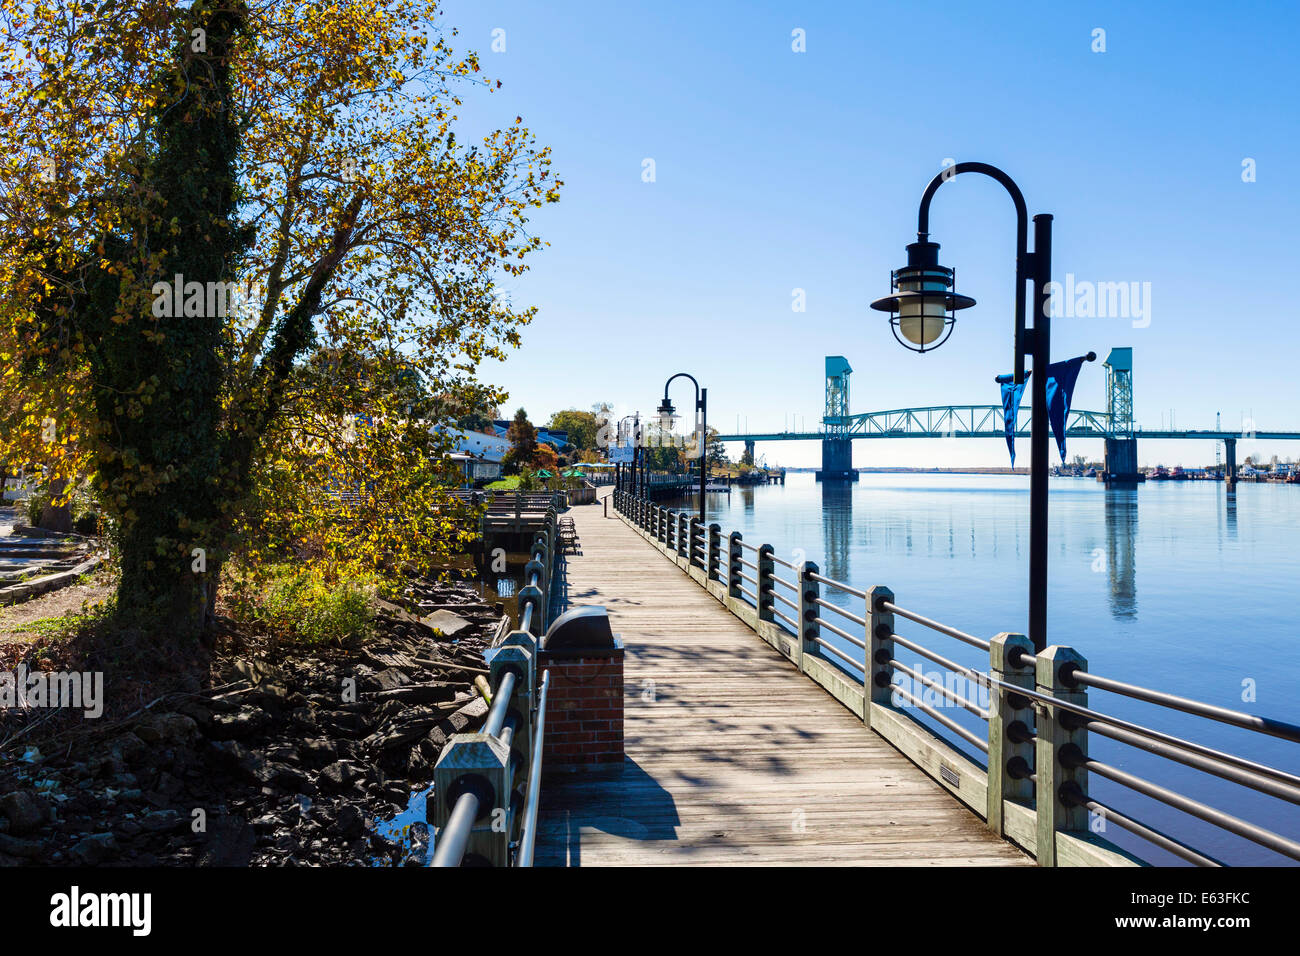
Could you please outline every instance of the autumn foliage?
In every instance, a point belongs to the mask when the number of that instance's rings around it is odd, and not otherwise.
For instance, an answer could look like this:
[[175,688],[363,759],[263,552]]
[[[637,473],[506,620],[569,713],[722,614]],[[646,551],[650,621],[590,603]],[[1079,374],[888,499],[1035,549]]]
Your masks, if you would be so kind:
[[166,0],[89,3],[0,0],[0,367],[0,461],[45,470],[51,479],[91,483],[122,556],[118,607],[148,607],[181,633],[201,623],[223,566],[234,556],[252,563],[289,554],[324,567],[422,568],[464,543],[465,515],[448,501],[441,426],[464,408],[496,403],[505,396],[475,378],[478,365],[514,346],[534,310],[514,307],[496,294],[499,281],[526,271],[525,258],[544,244],[527,229],[531,211],[559,197],[548,154],[520,123],[466,144],[454,132],[461,93],[482,81],[476,56],[453,54],[435,0],[321,2],[202,0],[184,8]]

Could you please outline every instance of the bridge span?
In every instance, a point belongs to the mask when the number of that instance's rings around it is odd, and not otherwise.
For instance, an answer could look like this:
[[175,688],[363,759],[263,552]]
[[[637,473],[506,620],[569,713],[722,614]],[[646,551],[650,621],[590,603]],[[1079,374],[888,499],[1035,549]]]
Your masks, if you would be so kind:
[[[758,441],[821,441],[823,446],[823,463],[817,480],[858,480],[851,463],[851,441],[866,439],[894,439],[1005,438],[1004,411],[1000,404],[946,405],[904,408],[849,414],[849,377],[852,370],[843,356],[826,356],[826,403],[820,431],[753,432],[718,434],[720,441],[744,442],[750,452]],[[1138,481],[1137,440],[1208,440],[1224,442],[1228,486],[1236,485],[1236,444],[1239,440],[1300,441],[1300,431],[1244,429],[1145,429],[1133,422],[1132,375],[1132,348],[1115,348],[1105,362],[1107,373],[1107,411],[1072,409],[1066,419],[1066,437],[1101,439],[1105,444],[1105,480],[1112,481]],[[1014,434],[1019,437],[1030,436],[1030,409],[1022,406],[1018,411]]]

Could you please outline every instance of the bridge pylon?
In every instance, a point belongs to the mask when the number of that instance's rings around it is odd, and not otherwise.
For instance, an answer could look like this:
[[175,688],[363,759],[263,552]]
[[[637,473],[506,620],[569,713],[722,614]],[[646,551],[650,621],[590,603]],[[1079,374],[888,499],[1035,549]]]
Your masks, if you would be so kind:
[[1134,429],[1132,387],[1133,360],[1131,347],[1112,348],[1104,364],[1107,375],[1107,410],[1109,417],[1110,432],[1104,441],[1105,448],[1103,469],[1099,478],[1109,484],[1139,482],[1145,480],[1138,470],[1137,441]]
[[825,437],[822,442],[822,468],[815,473],[815,481],[858,481],[859,473],[852,467],[852,440],[848,437],[850,408],[849,401],[849,379],[852,369],[844,356],[825,356],[826,400],[823,422]]

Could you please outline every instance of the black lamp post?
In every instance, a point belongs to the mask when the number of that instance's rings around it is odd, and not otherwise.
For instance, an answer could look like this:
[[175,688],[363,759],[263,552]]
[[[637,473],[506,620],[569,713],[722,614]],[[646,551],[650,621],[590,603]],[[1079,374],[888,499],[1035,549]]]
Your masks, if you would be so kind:
[[[619,421],[618,434],[620,445],[625,434],[624,425],[629,418],[633,420],[632,440],[633,458],[631,469],[631,491],[634,497],[637,489],[637,461],[639,449],[638,437],[639,431],[639,412],[625,416]],[[628,473],[620,463],[618,467],[621,474],[622,480],[618,485],[624,490],[628,490]]]
[[663,401],[657,410],[660,417],[660,427],[663,432],[671,433],[675,413],[675,409],[668,395],[668,387],[675,378],[682,377],[688,378],[694,385],[696,394],[695,409],[700,415],[700,439],[699,518],[702,527],[705,523],[706,507],[707,455],[707,389],[701,389],[697,380],[687,373],[681,372],[670,377],[665,384]]
[[[1037,651],[1047,647],[1048,484],[1049,426],[1046,388],[1050,340],[1051,214],[1034,215],[1034,251],[1028,251],[1028,213],[1021,190],[1006,173],[988,164],[964,161],[944,170],[929,182],[920,201],[916,242],[906,246],[908,265],[891,273],[891,294],[871,303],[871,308],[890,313],[891,328],[901,344],[918,352],[933,350],[947,340],[955,321],[955,311],[974,306],[974,299],[954,292],[954,271],[938,265],[938,243],[929,241],[929,210],[932,198],[943,183],[965,172],[981,173],[998,181],[1008,191],[1017,211],[1015,319],[1014,330],[1014,385],[1025,382],[1025,358],[1030,356],[1034,373],[1031,385],[1031,448],[1029,625],[1028,635]],[[1033,282],[1034,327],[1026,328],[1025,281]]]

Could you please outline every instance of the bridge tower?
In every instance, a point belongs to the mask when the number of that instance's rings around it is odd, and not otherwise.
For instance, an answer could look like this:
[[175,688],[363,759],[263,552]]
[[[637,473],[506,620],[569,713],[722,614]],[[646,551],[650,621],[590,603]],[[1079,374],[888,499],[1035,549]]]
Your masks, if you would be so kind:
[[823,430],[827,437],[822,441],[822,467],[815,475],[816,481],[857,481],[860,475],[852,468],[852,440],[848,437],[849,395],[849,377],[852,370],[844,356],[826,356],[825,361],[826,401],[823,422]]
[[1143,481],[1143,476],[1138,472],[1137,441],[1134,431],[1132,385],[1133,361],[1131,347],[1112,348],[1104,364],[1107,375],[1107,409],[1111,431],[1106,438],[1102,479],[1108,483]]

